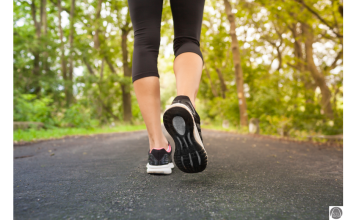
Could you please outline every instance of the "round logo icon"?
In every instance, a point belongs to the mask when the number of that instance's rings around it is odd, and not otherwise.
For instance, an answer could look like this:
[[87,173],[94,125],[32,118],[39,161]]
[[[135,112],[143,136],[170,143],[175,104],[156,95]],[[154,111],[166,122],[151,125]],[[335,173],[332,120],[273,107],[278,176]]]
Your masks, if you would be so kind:
[[341,208],[337,207],[333,207],[330,211],[330,216],[334,219],[340,219],[342,215],[342,211]]

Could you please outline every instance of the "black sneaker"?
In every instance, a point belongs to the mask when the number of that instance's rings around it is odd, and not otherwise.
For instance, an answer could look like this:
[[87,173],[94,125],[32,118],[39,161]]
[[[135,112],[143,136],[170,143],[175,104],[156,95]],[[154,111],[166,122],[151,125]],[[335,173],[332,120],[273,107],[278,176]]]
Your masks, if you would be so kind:
[[152,149],[152,150],[148,152],[148,163],[146,167],[147,167],[147,173],[162,174],[171,174],[174,167],[172,160],[172,149],[168,141],[168,153],[164,148],[158,149]]
[[175,148],[174,161],[178,168],[184,172],[189,173],[194,173],[203,171],[207,165],[207,154],[204,147],[201,133],[200,122],[200,118],[198,114],[195,110],[188,96],[178,96],[173,100],[172,104],[168,107],[163,116],[164,125],[168,133],[171,135],[175,142]]

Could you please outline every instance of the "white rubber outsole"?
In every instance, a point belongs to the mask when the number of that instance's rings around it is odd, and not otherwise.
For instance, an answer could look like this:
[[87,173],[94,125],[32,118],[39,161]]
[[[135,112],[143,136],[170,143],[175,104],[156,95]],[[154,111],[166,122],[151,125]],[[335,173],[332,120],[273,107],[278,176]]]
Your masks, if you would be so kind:
[[174,164],[172,163],[170,163],[166,165],[150,165],[148,162],[146,166],[147,168],[147,173],[160,174],[171,174],[172,172],[173,167],[174,169]]

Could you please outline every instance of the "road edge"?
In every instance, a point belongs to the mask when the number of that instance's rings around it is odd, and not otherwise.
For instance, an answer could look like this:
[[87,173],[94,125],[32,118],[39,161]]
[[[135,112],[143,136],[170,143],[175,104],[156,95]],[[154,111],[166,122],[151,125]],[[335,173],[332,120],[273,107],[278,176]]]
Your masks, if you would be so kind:
[[284,141],[296,143],[300,143],[311,144],[319,147],[319,149],[330,147],[341,148],[343,148],[343,144],[338,143],[328,142],[322,143],[324,142],[318,142],[306,140],[301,140],[295,139],[288,137],[281,137],[269,135],[255,134],[248,134],[240,133],[232,131],[219,130],[215,129],[202,128],[202,130],[214,131],[218,132],[234,134],[243,136],[247,136],[251,137],[256,138],[270,139],[280,141]]
[[112,132],[103,133],[89,134],[70,135],[62,136],[64,137],[52,138],[38,139],[30,141],[13,141],[13,145],[14,147],[18,147],[22,146],[35,144],[37,143],[55,140],[67,139],[72,138],[89,137],[105,135],[122,134],[126,134],[139,132],[146,131],[146,129],[141,129],[143,130],[130,131]]

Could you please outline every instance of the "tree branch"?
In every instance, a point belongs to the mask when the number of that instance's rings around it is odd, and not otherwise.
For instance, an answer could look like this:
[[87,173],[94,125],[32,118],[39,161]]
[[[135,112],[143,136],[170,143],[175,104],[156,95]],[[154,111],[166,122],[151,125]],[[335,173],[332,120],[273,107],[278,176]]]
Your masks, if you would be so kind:
[[109,59],[108,56],[103,57],[105,58],[105,60],[107,63],[111,72],[114,74],[116,73],[115,69],[113,65]]
[[342,17],[343,17],[343,5],[339,5],[338,10]]
[[[69,15],[70,14],[70,10],[68,8],[62,7],[62,11],[66,11]],[[53,0],[50,0],[51,3],[56,6],[58,5],[58,2]]]
[[31,6],[31,10],[32,18],[34,22],[34,24],[36,31],[36,35],[39,39],[41,31],[40,29],[41,27],[40,28],[40,24],[37,20],[36,15],[36,6],[34,1],[32,1],[30,5]]
[[297,66],[292,64],[289,62],[287,62],[287,65],[297,70],[298,70],[298,67]]
[[83,57],[83,60],[88,70],[91,75],[95,75],[95,74],[86,57]]
[[310,12],[314,15],[323,23],[330,28],[333,32],[335,34],[340,38],[343,38],[343,35],[340,34],[334,30],[334,27],[333,27],[317,13],[314,9],[309,6],[302,0],[294,0],[297,2],[301,4]]
[[343,56],[343,48],[340,52],[339,50],[339,53],[338,53],[330,67],[327,68],[330,70],[334,70],[332,69],[336,68],[338,60]]
[[101,96],[97,96],[98,99],[102,105],[105,111],[109,113],[115,120],[119,120],[119,118],[113,114],[108,106],[104,104],[104,103],[100,97]]

